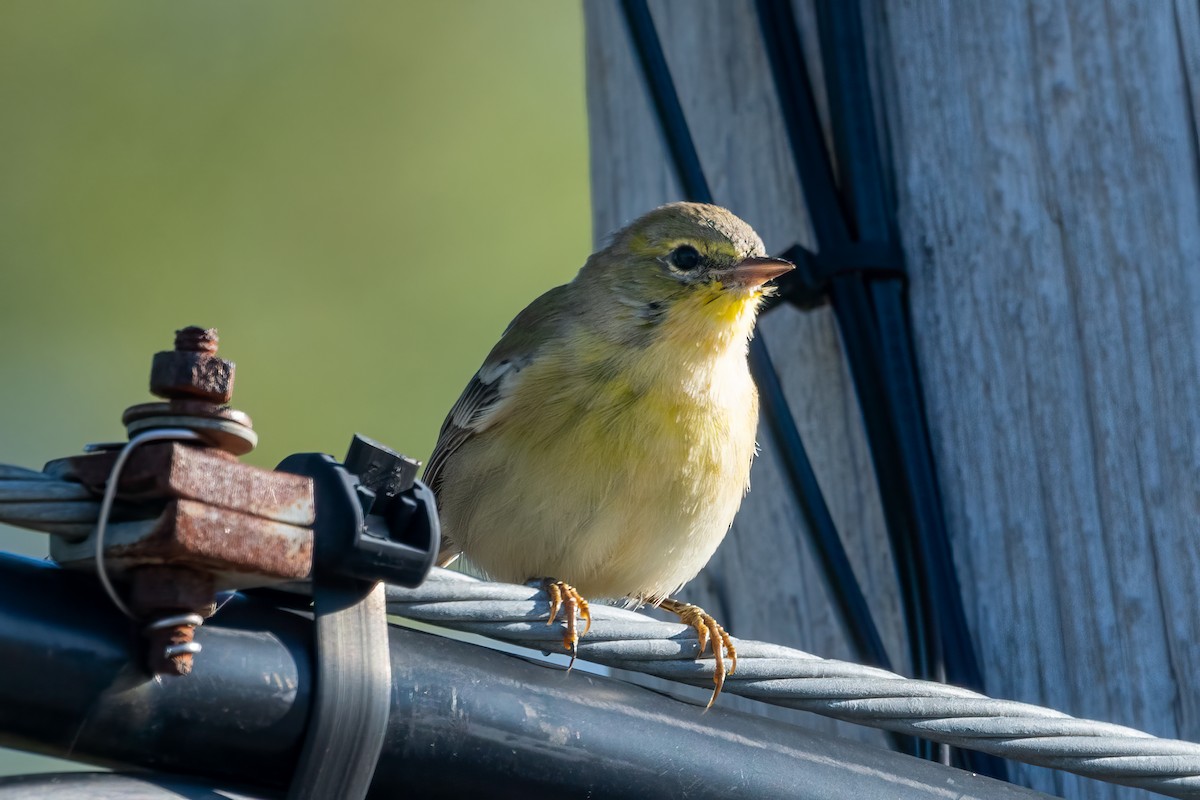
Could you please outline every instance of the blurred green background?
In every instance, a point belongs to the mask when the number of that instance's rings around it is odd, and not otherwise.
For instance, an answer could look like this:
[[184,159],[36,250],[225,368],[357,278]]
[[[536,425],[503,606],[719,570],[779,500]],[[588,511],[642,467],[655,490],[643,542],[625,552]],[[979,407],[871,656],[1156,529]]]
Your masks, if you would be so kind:
[[[343,453],[352,433],[363,432],[417,458],[427,458],[443,416],[510,318],[538,293],[571,277],[591,249],[581,9],[563,0],[332,3],[312,0],[212,0],[196,3],[25,0],[0,4],[0,405],[0,461],[35,467],[91,442],[124,439],[119,415],[127,405],[146,401],[151,353],[171,347],[174,329],[190,323],[220,328],[222,354],[238,363],[234,405],[252,415],[262,443],[246,460],[268,468],[297,450]],[[41,557],[48,551],[44,535],[0,528],[0,549]],[[47,760],[0,751],[0,774],[59,766]]]

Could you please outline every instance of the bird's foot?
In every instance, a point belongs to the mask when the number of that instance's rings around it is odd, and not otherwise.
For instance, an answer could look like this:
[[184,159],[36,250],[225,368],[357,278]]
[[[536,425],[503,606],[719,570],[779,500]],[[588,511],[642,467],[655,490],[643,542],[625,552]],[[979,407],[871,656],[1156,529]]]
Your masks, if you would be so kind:
[[[562,581],[547,578],[542,581],[542,588],[548,595],[550,606],[548,625],[555,623],[561,608],[567,628],[563,638],[563,646],[571,652],[571,659],[568,670],[572,668],[577,655],[577,646],[579,638],[590,630],[592,621],[588,601],[572,586]],[[586,625],[581,635],[578,631],[578,618],[584,618]]]
[[[710,708],[722,690],[726,676],[736,671],[737,655],[732,639],[722,626],[710,615],[698,606],[672,599],[666,599],[661,602],[659,607],[679,616],[681,622],[694,628],[697,633],[699,645],[698,657],[704,654],[706,647],[711,646],[715,661],[713,681],[715,688],[706,708]],[[727,670],[725,662],[726,653],[730,662]]]

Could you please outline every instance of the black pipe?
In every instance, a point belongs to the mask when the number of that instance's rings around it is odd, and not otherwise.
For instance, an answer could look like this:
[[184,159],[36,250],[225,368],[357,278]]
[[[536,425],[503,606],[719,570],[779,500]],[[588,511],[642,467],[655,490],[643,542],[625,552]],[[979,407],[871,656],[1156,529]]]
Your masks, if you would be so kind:
[[192,778],[184,778],[157,773],[123,774],[108,772],[70,772],[38,774],[0,778],[0,800],[122,800],[279,800],[282,796],[275,792],[247,791]]
[[[540,791],[564,797],[817,798],[928,800],[953,795],[998,800],[1031,800],[1045,795],[890,752],[717,707],[708,711],[645,689],[576,670],[571,672],[458,641],[393,627],[389,640],[394,684],[387,740],[369,797],[460,797],[474,791],[491,798],[526,798]],[[150,768],[273,790],[286,786],[298,754],[310,708],[311,619],[252,598],[237,597],[196,634],[204,646],[191,676],[154,681],[142,674],[135,633],[88,577],[16,557],[0,554],[0,745],[106,765]]]
[[219,611],[219,626],[198,628],[197,639],[203,646],[190,677],[151,679],[143,672],[138,627],[117,612],[91,576],[60,569],[46,563],[0,553],[0,745],[105,766],[135,766],[266,786],[286,786],[303,741],[311,700],[311,620],[238,596]]

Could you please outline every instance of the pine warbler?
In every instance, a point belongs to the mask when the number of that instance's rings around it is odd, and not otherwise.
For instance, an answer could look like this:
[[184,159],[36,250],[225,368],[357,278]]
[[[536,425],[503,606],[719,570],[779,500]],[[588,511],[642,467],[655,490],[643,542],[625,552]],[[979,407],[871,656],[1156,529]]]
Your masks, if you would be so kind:
[[442,564],[461,553],[492,578],[513,583],[542,579],[551,600],[550,623],[563,607],[567,628],[563,644],[573,655],[577,648],[576,615],[590,621],[585,596],[660,605],[697,629],[701,655],[709,642],[716,660],[714,700],[726,675],[723,649],[736,668],[736,651],[722,627],[699,608],[669,598],[706,564],[728,531],[748,485],[758,414],[757,392],[748,370],[747,349],[767,281],[793,268],[788,262],[765,257],[763,242],[747,224],[722,207],[677,202],[651,211],[614,235],[609,245],[590,257],[572,281],[545,293],[516,316],[450,411],[424,476],[438,498],[444,541]]

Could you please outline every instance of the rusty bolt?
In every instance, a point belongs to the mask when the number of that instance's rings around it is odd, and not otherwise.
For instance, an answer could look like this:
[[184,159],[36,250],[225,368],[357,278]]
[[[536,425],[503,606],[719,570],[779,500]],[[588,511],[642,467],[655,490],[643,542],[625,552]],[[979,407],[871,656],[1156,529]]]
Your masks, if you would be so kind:
[[215,583],[211,574],[181,567],[161,565],[140,567],[131,571],[131,608],[146,623],[144,632],[148,640],[148,667],[152,674],[186,676],[192,671],[194,653],[199,646],[192,647],[196,627],[215,612]]
[[218,337],[216,330],[190,326],[176,332],[175,350],[158,352],[153,357],[150,380],[150,392],[167,400],[196,398],[219,404],[229,403],[232,397],[235,369],[234,363],[216,356]]
[[176,351],[193,352],[216,353],[219,341],[217,329],[206,329],[195,326],[189,326],[176,332],[175,342],[174,346]]

